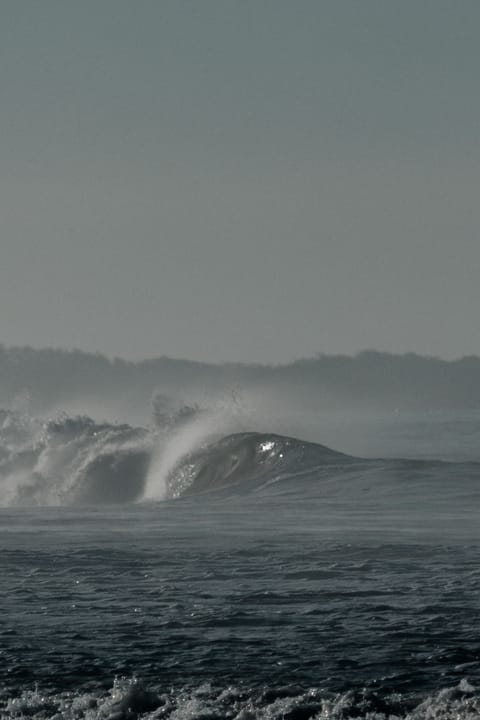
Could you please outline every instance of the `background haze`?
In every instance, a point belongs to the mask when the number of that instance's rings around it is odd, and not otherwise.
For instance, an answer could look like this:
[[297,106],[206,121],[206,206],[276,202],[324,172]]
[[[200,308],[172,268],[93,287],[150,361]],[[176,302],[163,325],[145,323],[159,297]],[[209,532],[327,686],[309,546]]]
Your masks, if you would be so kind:
[[1,94],[0,178],[1,248],[0,277],[1,340],[10,345],[78,347],[134,359],[162,354],[208,361],[284,362],[318,352],[353,353],[370,346],[393,352],[416,351],[450,358],[480,352],[478,325],[479,213],[479,4],[438,0],[392,2],[340,0],[312,1],[141,1],[3,0],[0,27],[0,84]]

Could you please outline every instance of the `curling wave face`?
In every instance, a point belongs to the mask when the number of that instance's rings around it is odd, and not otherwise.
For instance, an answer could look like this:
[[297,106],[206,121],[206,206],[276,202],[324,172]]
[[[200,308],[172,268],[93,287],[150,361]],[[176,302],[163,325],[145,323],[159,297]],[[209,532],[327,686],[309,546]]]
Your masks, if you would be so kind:
[[257,489],[267,483],[314,473],[318,470],[332,466],[337,467],[355,462],[353,458],[316,443],[309,443],[293,438],[279,435],[253,432],[243,432],[229,435],[194,451],[182,460],[168,478],[168,497],[176,497],[240,485],[242,490]]

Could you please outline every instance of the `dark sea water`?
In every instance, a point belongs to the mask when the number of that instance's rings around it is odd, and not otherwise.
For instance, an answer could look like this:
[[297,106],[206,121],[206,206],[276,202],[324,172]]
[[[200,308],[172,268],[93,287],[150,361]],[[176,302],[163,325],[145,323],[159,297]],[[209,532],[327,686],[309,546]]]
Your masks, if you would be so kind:
[[[382,429],[390,443],[384,459],[364,459],[272,433],[243,433],[204,438],[191,420],[169,437],[124,426],[100,425],[81,417],[41,423],[5,413],[1,462],[0,557],[0,717],[77,718],[168,718],[172,720],[354,718],[480,718],[480,468],[476,444],[480,418],[409,419]],[[398,448],[410,450],[405,459],[394,458]]]

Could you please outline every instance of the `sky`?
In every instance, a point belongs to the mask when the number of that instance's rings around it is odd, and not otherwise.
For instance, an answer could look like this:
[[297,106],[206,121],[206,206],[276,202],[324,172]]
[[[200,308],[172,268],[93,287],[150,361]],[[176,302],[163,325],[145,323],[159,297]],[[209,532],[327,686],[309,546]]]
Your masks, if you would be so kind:
[[212,361],[284,362],[318,353],[354,353],[369,348],[395,352],[417,352],[449,358],[480,353],[480,43],[480,2],[473,0],[170,0],[0,0],[0,343],[75,348],[133,359],[162,355]]

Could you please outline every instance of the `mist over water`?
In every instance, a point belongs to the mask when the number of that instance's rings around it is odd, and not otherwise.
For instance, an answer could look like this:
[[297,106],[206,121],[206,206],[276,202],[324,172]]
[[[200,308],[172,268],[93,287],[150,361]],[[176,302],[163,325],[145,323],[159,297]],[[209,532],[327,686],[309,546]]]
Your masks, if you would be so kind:
[[[362,380],[358,375],[350,409],[327,398],[325,377],[275,376],[275,370],[255,370],[245,386],[234,381],[229,369],[214,383],[204,367],[189,366],[187,375],[171,360],[169,373],[153,373],[119,393],[118,375],[104,382],[109,392],[88,393],[88,379],[68,395],[60,377],[58,394],[49,385],[50,401],[39,377],[27,387],[19,371],[0,412],[0,568],[2,583],[0,647],[3,664],[0,710],[4,718],[123,718],[306,720],[310,718],[473,718],[479,715],[480,643],[478,638],[480,465],[480,414],[475,407],[388,407],[387,397],[360,403]],[[419,379],[412,376],[404,394],[410,398]],[[98,366],[88,376],[94,386]]]
[[1,3],[0,341],[0,720],[480,720],[480,357],[460,353],[479,352],[479,142],[479,1],[386,1],[198,0],[6,0]]

